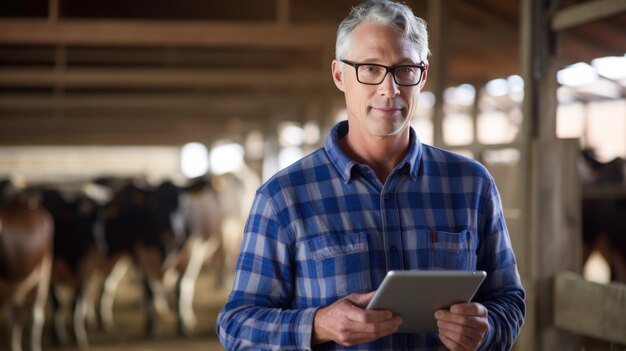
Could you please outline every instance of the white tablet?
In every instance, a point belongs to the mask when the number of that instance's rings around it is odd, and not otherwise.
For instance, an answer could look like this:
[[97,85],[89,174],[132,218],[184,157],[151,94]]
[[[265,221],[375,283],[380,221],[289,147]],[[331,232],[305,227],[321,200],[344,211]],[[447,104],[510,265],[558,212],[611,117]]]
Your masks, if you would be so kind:
[[403,317],[403,323],[399,328],[399,332],[408,333],[433,332],[437,331],[436,321],[434,317],[434,311],[438,309],[447,308],[453,304],[472,301],[471,300],[486,276],[486,271],[432,271],[409,270],[405,271],[389,271],[366,309],[386,309]]

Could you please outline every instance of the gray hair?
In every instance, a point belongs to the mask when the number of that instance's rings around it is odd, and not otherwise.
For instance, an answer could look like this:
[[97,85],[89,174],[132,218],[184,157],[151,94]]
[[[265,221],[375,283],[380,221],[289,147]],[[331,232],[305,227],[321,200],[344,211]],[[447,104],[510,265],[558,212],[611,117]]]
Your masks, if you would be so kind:
[[337,35],[335,54],[337,59],[344,59],[350,49],[350,35],[357,25],[364,22],[369,22],[378,23],[390,26],[404,35],[408,40],[414,44],[415,48],[423,62],[428,62],[427,58],[429,53],[428,44],[428,34],[426,28],[426,22],[421,18],[414,15],[412,11],[407,5],[387,0],[368,0],[355,7],[353,7],[348,15],[339,25]]

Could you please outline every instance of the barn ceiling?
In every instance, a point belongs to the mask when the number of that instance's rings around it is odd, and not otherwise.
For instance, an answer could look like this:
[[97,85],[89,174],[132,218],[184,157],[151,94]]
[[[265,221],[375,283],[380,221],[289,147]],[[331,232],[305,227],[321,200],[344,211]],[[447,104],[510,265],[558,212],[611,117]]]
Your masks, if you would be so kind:
[[[218,1],[194,0],[173,1],[157,0],[5,0],[0,2],[0,145],[176,145],[193,140],[207,142],[226,135],[241,135],[252,128],[271,129],[280,120],[328,120],[333,110],[341,104],[341,95],[336,90],[330,76],[330,62],[333,57],[336,25],[359,0],[240,0]],[[520,73],[519,1],[481,0],[450,0],[446,11],[444,41],[447,52],[445,60],[431,56],[431,65],[444,65],[449,86],[465,83],[481,85],[492,79]],[[559,47],[563,65],[607,55],[623,55],[626,50],[626,15],[622,14],[563,32]],[[428,1],[407,1],[417,14],[430,21]],[[562,3],[567,6],[582,2],[570,0]]]

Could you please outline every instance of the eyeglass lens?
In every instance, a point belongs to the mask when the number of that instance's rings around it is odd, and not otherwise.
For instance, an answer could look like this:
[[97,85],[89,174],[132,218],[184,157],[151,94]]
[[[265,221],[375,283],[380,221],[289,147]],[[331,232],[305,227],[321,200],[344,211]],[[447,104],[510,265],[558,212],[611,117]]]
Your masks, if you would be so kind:
[[[395,82],[400,85],[413,85],[418,84],[421,79],[422,71],[420,67],[410,66],[397,66],[390,70],[394,77]],[[357,77],[360,82],[366,84],[380,84],[384,79],[388,71],[386,67],[375,65],[360,65],[357,70]]]

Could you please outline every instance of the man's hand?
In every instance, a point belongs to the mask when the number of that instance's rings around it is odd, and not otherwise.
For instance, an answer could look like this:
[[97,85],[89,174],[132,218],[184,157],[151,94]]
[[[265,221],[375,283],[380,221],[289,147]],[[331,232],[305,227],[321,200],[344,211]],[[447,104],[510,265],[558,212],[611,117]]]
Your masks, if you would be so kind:
[[449,310],[440,309],[435,312],[440,339],[447,348],[454,351],[476,350],[487,331],[488,327],[488,311],[484,305],[477,303],[463,303],[451,306]]
[[319,309],[314,318],[313,327],[312,344],[320,344],[329,341],[333,341],[342,345],[347,346],[370,342],[391,334],[397,331],[402,321],[401,317],[393,315],[391,311],[385,310],[365,310],[365,308],[373,296],[374,292],[364,294],[354,293],[326,307]]

